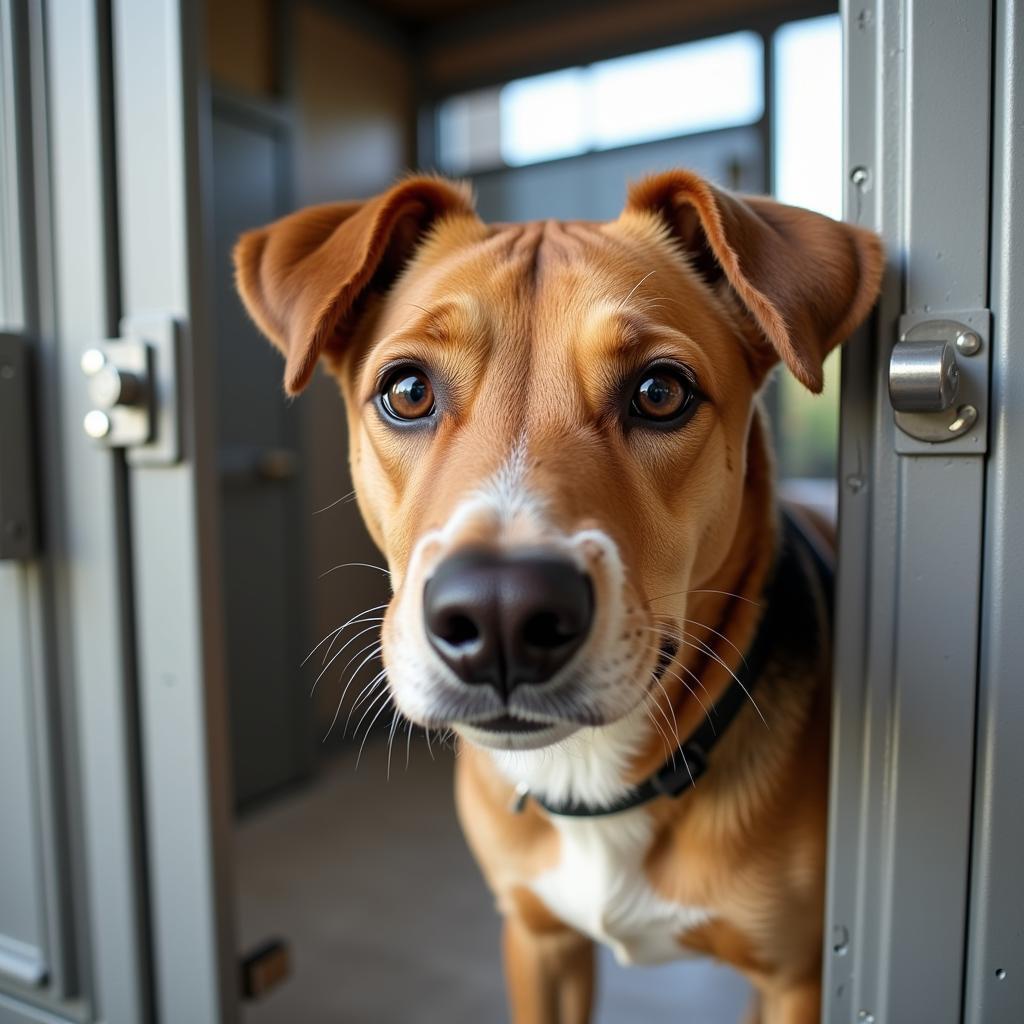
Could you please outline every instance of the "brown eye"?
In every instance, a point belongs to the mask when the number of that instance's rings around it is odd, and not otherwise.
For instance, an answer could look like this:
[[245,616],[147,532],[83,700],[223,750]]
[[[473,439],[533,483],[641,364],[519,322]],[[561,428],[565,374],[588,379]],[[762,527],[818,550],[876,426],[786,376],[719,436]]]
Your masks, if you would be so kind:
[[678,418],[692,405],[695,395],[695,390],[692,384],[681,372],[669,367],[657,367],[644,372],[632,398],[631,411],[634,416],[653,421],[666,421]]
[[434,411],[434,394],[430,380],[423,371],[411,368],[406,368],[398,371],[389,378],[382,392],[382,404],[389,415],[398,420],[414,420],[424,418]]

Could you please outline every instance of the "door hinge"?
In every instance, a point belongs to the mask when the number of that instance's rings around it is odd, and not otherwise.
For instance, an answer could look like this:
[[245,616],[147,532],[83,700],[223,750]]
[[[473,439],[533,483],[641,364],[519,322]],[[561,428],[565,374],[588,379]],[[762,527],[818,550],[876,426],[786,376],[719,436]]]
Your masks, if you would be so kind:
[[240,965],[240,985],[243,998],[249,1000],[261,998],[291,975],[291,955],[289,945],[285,939],[275,938],[265,941],[242,957]]
[[896,425],[895,448],[899,454],[982,454],[986,452],[989,397],[991,314],[989,310],[952,311],[938,318],[933,314],[912,314],[900,318],[899,339],[892,349],[889,366],[888,387]]
[[34,423],[34,384],[32,360],[33,349],[27,338],[12,334],[0,334],[0,560],[26,560],[38,555],[40,534],[39,530],[36,475],[38,464]]
[[91,408],[84,417],[83,429],[90,438],[107,447],[125,449],[127,461],[135,465],[173,464],[181,457],[178,415],[177,324],[172,317],[161,315],[126,317],[121,323],[121,337],[105,340],[84,352],[81,358],[81,369],[86,378]]

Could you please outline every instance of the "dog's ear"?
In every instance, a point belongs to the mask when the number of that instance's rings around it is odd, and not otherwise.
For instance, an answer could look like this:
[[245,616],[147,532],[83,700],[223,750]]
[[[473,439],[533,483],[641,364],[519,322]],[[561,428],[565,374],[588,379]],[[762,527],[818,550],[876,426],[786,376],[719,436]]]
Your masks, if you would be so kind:
[[364,202],[338,202],[303,209],[267,226],[242,235],[234,250],[237,286],[246,307],[258,326],[286,357],[284,389],[293,396],[306,386],[322,353],[343,344],[352,327],[352,315],[362,296],[373,286],[386,287],[399,272],[432,224],[441,217],[454,214],[474,215],[469,188],[440,178],[407,178],[383,194]]
[[690,171],[672,171],[647,178],[631,187],[625,212],[648,211],[662,218],[692,260],[692,265],[712,284],[724,278],[768,344],[758,344],[754,364],[760,376],[780,359],[809,390],[820,392],[823,385],[823,362],[829,351],[845,340],[868,314],[879,291],[885,256],[879,238],[870,231],[764,198],[742,197],[717,189]]

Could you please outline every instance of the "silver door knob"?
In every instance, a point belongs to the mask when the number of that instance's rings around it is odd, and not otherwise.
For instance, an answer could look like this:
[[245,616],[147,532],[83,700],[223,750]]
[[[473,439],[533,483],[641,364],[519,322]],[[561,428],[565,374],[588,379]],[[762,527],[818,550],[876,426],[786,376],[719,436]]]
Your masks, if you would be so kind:
[[85,371],[88,378],[88,393],[94,405],[100,409],[110,409],[118,405],[137,405],[145,400],[145,383],[140,375],[118,367],[101,354],[102,362],[97,364],[97,360],[92,356],[99,350],[89,350],[83,357],[83,365],[88,362],[94,369]]

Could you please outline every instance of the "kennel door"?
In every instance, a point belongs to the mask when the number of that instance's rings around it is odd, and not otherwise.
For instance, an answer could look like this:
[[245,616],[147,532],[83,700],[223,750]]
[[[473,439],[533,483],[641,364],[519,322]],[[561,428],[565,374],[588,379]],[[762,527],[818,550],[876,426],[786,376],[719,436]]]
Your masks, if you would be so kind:
[[[979,0],[870,0],[844,6],[846,217],[882,232],[888,248],[888,276],[873,323],[845,348],[842,373],[840,464],[840,525],[824,1017],[831,1024],[898,1024],[908,1021],[954,1024],[962,1020],[969,903],[987,464],[1004,441],[987,427],[995,420],[987,382],[995,344],[1001,344],[990,307],[990,225],[993,89],[993,2]],[[959,390],[946,410],[909,414],[899,371],[912,343],[937,345],[959,368]]]

